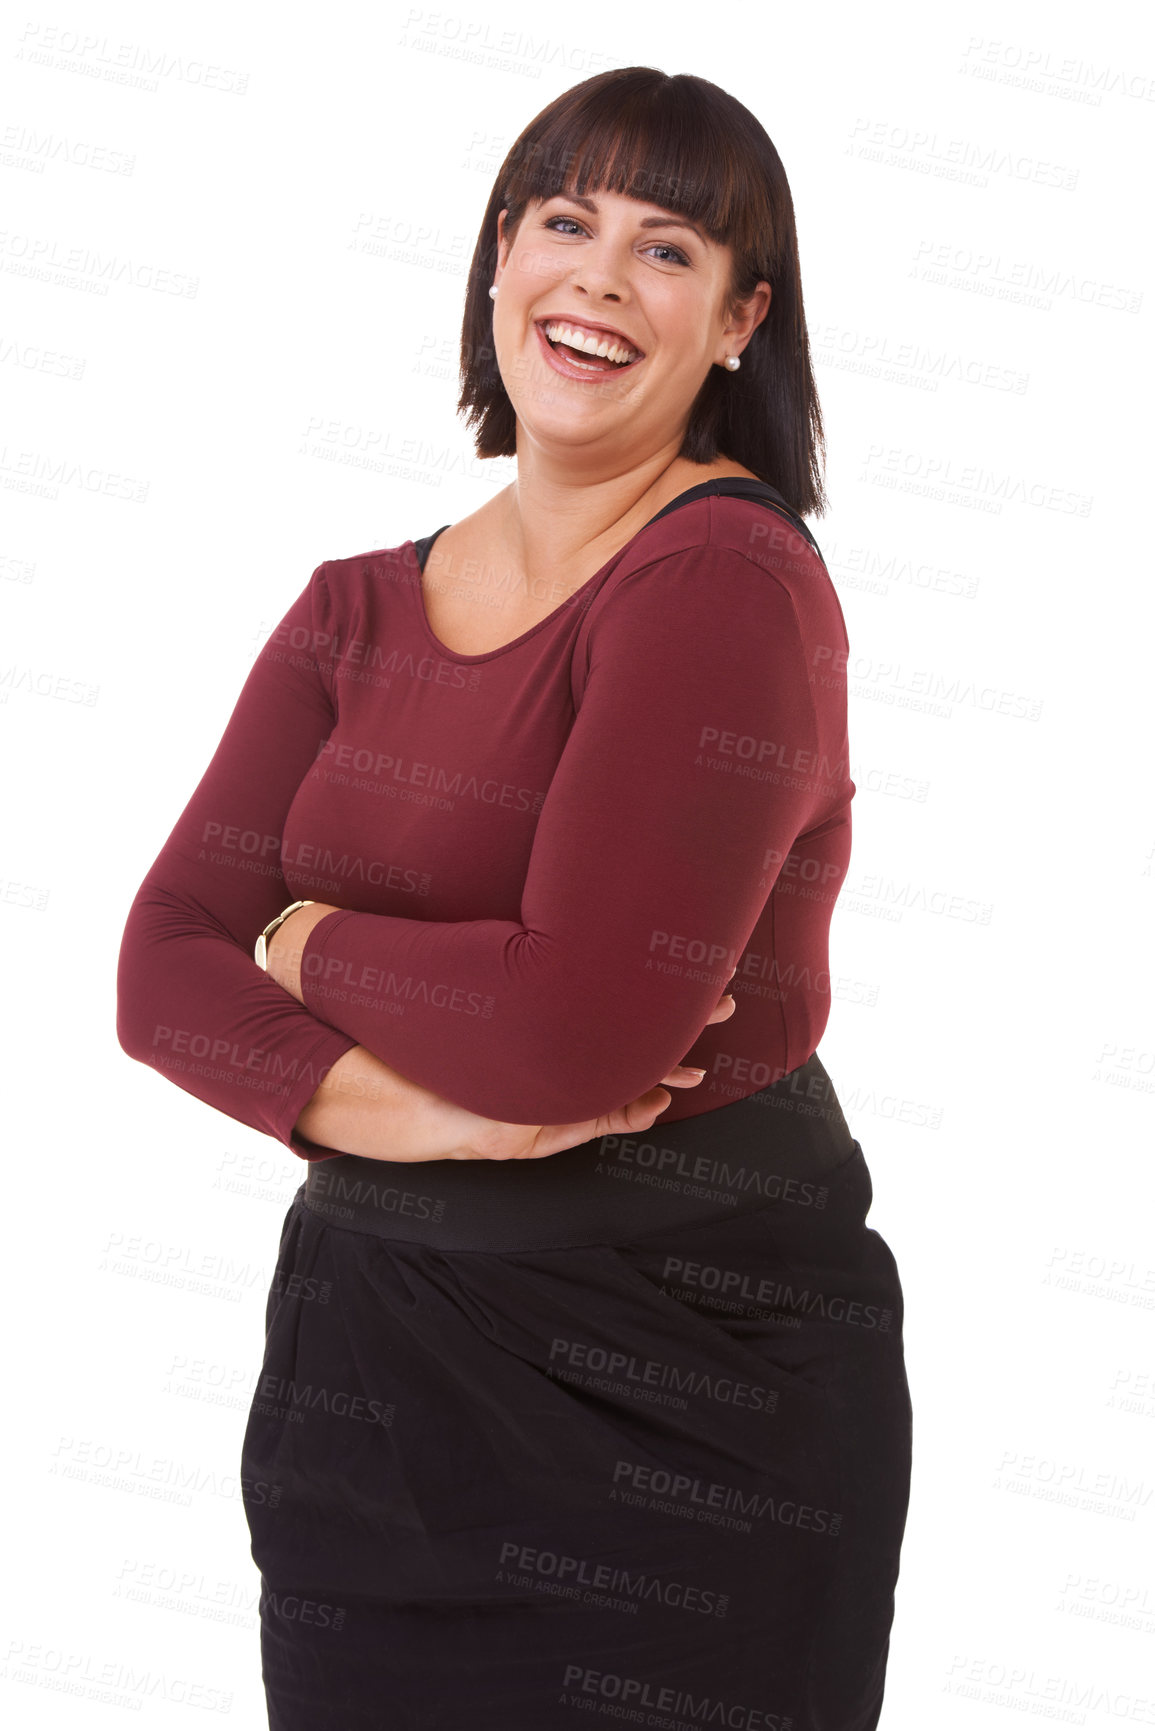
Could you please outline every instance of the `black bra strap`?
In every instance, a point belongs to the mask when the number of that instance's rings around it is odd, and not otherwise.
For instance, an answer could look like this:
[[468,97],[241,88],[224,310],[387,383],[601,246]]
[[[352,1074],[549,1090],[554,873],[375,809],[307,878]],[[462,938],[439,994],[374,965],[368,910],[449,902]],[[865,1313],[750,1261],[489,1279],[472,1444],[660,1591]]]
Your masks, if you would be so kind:
[[450,525],[446,524],[430,534],[415,541],[414,545],[419,569],[423,574],[430,549],[439,534]]
[[808,542],[821,560],[822,554],[817,542],[801,515],[790,506],[778,489],[768,483],[745,477],[723,477],[701,483],[678,496],[651,519],[651,523],[682,505],[700,497],[720,495],[745,498],[760,503],[784,516]]

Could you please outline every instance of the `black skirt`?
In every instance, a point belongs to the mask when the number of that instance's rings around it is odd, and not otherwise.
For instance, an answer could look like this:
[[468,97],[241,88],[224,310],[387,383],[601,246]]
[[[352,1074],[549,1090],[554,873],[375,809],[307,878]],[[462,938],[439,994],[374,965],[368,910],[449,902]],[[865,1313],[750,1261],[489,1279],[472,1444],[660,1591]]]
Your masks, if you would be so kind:
[[394,1163],[344,1156],[312,1166],[285,1219],[266,1315],[266,1350],[242,1446],[242,1493],[261,1583],[261,1656],[271,1731],[551,1731],[584,1723],[752,1731],[872,1731],[879,1719],[910,1480],[912,1417],[902,1349],[902,1292],[892,1251],[865,1221],[873,1197],[869,1171],[818,1057],[752,1097],[633,1137],[607,1137],[537,1161]]

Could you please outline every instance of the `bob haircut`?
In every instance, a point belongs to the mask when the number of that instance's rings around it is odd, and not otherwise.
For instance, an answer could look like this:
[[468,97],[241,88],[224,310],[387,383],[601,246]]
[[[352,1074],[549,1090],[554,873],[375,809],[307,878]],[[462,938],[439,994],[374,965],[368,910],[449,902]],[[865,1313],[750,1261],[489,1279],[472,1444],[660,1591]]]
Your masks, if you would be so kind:
[[777,488],[798,513],[821,515],[827,504],[823,482],[824,436],[805,323],[793,202],[783,165],[769,136],[748,109],[717,85],[694,75],[668,75],[653,67],[635,66],[595,75],[558,96],[522,131],[500,168],[484,216],[467,279],[461,346],[459,410],[475,430],[475,452],[482,458],[516,455],[516,416],[497,367],[488,290],[497,268],[497,215],[507,208],[506,232],[511,240],[530,202],[569,192],[613,191],[658,205],[699,225],[714,241],[732,247],[731,304],[749,296],[760,279],[771,284],[771,305],[743,350],[741,371],[731,373],[713,365],[692,407],[680,456],[706,465],[722,454]]

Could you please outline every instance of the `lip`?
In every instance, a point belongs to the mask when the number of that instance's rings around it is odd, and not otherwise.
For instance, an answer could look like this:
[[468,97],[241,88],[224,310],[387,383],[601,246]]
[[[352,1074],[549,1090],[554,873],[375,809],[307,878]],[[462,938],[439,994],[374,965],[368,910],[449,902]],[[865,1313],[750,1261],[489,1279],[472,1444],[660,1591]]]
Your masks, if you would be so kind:
[[[566,315],[559,314],[546,316],[534,321],[540,346],[547,360],[554,370],[569,378],[598,383],[623,375],[641,363],[646,355],[632,340],[615,328]],[[584,369],[569,361],[551,344],[545,333],[544,326],[549,323],[566,323],[576,328],[612,337],[638,351],[634,361],[600,372]]]

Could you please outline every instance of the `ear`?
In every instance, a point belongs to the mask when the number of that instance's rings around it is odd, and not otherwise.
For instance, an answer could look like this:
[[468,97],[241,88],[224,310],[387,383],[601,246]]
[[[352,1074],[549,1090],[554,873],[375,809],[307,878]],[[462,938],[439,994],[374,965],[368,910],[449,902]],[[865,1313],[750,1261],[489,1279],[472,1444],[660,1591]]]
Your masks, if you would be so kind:
[[750,295],[741,301],[733,304],[722,335],[729,341],[728,353],[738,352],[748,341],[753,332],[766,316],[769,310],[772,292],[770,284],[763,280],[758,283]]
[[498,215],[497,228],[497,256],[494,275],[494,282],[498,283],[505,267],[512,244],[512,240],[506,236],[505,221],[508,211],[504,207]]

